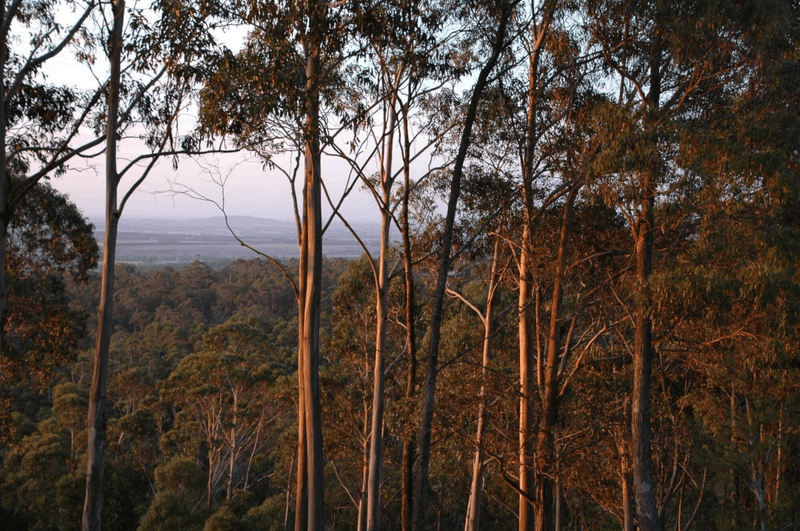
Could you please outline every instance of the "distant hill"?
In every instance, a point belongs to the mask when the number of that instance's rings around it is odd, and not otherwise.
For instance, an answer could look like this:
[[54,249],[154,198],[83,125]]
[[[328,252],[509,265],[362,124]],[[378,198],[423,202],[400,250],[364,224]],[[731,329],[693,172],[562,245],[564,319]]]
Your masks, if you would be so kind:
[[[188,263],[198,260],[211,264],[223,264],[239,258],[253,258],[257,256],[253,251],[239,244],[226,226],[223,217],[182,219],[128,218],[123,217],[119,226],[117,261],[146,267]],[[262,252],[278,259],[298,258],[297,232],[293,221],[243,216],[233,216],[228,218],[231,227],[243,241]],[[337,220],[327,230],[323,239],[324,255],[331,257],[356,258],[362,255],[362,249],[347,228]],[[372,253],[379,249],[379,235],[380,223],[354,223],[353,227]],[[95,226],[95,235],[102,249],[104,233],[104,220],[91,219]]]

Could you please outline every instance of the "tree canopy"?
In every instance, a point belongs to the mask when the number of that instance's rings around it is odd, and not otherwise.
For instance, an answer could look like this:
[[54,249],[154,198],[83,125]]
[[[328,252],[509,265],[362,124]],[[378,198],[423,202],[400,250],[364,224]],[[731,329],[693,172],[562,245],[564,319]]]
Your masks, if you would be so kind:
[[[800,431],[800,188],[799,7],[787,0],[729,2],[581,0],[575,2],[496,0],[236,2],[206,0],[139,4],[13,0],[5,3],[0,34],[3,98],[0,108],[0,240],[4,273],[0,287],[0,379],[4,401],[0,506],[8,529],[75,529],[84,500],[83,529],[404,529],[625,530],[754,529],[769,531],[798,527]],[[203,263],[148,271],[115,262],[117,225],[127,200],[162,157],[202,156],[202,152],[243,151],[262,160],[265,176],[282,174],[294,209],[299,259],[282,262],[233,234],[259,257],[214,269]],[[107,213],[102,274],[97,274],[98,247],[82,214],[43,180],[69,177],[69,160],[100,153],[106,157]],[[373,196],[381,251],[371,253],[341,208],[359,186]],[[49,81],[47,63],[56,57],[109,68],[92,91]],[[337,218],[366,252],[353,262],[325,258],[325,230]],[[240,49],[226,49],[215,38],[234,27],[247,33]],[[141,152],[124,162],[118,146],[133,139]],[[139,171],[130,190],[117,189],[131,171]],[[97,332],[87,331],[87,316],[99,314]]]

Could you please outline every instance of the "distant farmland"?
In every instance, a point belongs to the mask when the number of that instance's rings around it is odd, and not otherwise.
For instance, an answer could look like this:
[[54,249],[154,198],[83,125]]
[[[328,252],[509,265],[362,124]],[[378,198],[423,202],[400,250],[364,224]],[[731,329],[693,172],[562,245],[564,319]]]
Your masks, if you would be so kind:
[[[120,223],[118,238],[117,262],[149,267],[190,263],[197,260],[220,265],[239,258],[247,259],[257,257],[256,253],[238,243],[226,227],[223,218],[171,219],[123,218]],[[260,251],[278,259],[298,258],[298,249],[295,226],[293,222],[251,217],[230,217],[231,225],[243,241]],[[355,239],[341,223],[331,225],[324,235],[324,255],[331,257],[358,258],[363,252]],[[379,224],[355,223],[354,228],[372,253],[379,249]],[[104,226],[102,221],[92,220],[95,225],[95,235],[102,249]]]

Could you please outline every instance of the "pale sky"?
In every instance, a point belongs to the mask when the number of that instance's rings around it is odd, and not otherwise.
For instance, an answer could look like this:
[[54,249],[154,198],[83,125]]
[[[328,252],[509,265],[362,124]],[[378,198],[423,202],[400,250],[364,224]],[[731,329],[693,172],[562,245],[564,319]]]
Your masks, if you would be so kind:
[[[219,208],[210,202],[188,197],[175,191],[195,190],[209,199],[222,205],[223,191],[218,182],[225,180],[224,194],[225,208],[230,216],[251,216],[284,220],[295,219],[289,183],[285,176],[276,170],[266,170],[255,156],[236,154],[195,159],[182,158],[177,170],[173,170],[171,159],[161,160],[128,202],[123,213],[123,224],[126,217],[169,218],[222,217]],[[70,163],[70,170],[62,177],[49,179],[52,186],[69,197],[87,217],[96,220],[103,219],[105,208],[104,156],[99,156],[88,161],[74,160]],[[47,78],[56,84],[63,83],[84,88],[94,88],[104,76],[102,61],[96,66],[97,72],[92,73],[87,65],[77,63],[67,54],[62,54],[47,63]],[[349,220],[355,222],[378,222],[380,214],[374,198],[358,183],[340,211]],[[323,158],[323,178],[334,201],[338,200],[350,176],[349,168],[343,161],[333,158]],[[120,144],[119,169],[124,168],[127,159],[149,151],[135,146],[137,140],[123,140]],[[229,28],[224,35],[218,35],[219,40],[232,49],[237,49],[245,37],[247,28]],[[120,201],[130,185],[142,174],[134,169],[122,182],[119,189]],[[180,129],[186,133],[192,129],[194,118],[189,110],[181,120]],[[276,163],[288,166],[292,163],[291,154],[276,158]],[[419,162],[418,171],[424,171],[425,162]],[[377,168],[374,163],[366,170],[373,173]],[[327,201],[323,197],[323,208],[327,208]],[[298,200],[301,192],[298,188]]]
[[[294,217],[289,181],[277,170],[265,170],[258,159],[241,154],[232,154],[194,159],[183,158],[179,163],[177,171],[173,170],[171,159],[161,161],[127,203],[122,217],[183,218],[222,216],[220,210],[211,201],[222,204],[223,198],[227,215],[238,216],[242,215],[287,220]],[[81,168],[81,163],[73,164],[74,168],[62,177],[51,179],[52,186],[69,197],[88,218],[95,219],[104,217],[105,186],[103,157],[99,157]],[[358,185],[345,202],[341,212],[351,221],[370,221],[379,219],[379,212],[372,197]],[[330,193],[339,197],[349,176],[345,164],[333,159],[323,161],[323,174]],[[135,173],[121,182],[120,199],[139,174]],[[212,201],[188,197],[184,192],[190,189]],[[288,155],[275,160],[289,165]],[[120,156],[119,167],[123,166],[126,157]],[[224,179],[224,190],[219,184]]]

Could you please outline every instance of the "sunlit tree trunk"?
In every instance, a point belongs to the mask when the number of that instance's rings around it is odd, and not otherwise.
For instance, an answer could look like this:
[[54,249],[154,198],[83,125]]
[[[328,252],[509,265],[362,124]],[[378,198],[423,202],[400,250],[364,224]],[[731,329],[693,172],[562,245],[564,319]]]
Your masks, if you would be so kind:
[[[298,316],[298,404],[298,427],[296,483],[295,526],[295,531],[304,531],[307,526],[308,500],[307,457],[305,395],[305,383],[303,369],[305,365],[304,344],[304,330],[305,302],[304,298],[306,281],[306,276],[302,273],[308,268],[308,251],[304,244],[303,227],[305,219],[299,225],[299,265],[297,298]],[[303,216],[305,213],[305,202],[303,208]]]
[[[640,202],[637,215],[635,248],[636,262],[636,279],[640,293],[637,299],[635,315],[635,339],[633,361],[633,385],[631,407],[631,452],[633,485],[640,531],[662,531],[662,525],[658,513],[652,460],[650,416],[651,392],[651,375],[653,351],[652,342],[652,323],[646,301],[649,297],[649,283],[652,270],[653,248],[654,211],[657,169],[653,167],[640,176]],[[661,91],[661,68],[662,44],[657,33],[653,38],[650,65],[650,89],[647,99],[647,123],[652,124],[659,110]]]
[[232,425],[230,429],[230,448],[229,463],[228,478],[226,492],[226,499],[230,500],[232,498],[236,458],[239,450],[238,443],[237,426],[239,413],[238,410],[238,393],[234,388],[233,393],[233,414]]
[[[298,429],[296,481],[296,487],[295,494],[296,498],[295,511],[295,531],[305,531],[308,508],[307,463],[305,416],[305,389],[302,368],[304,364],[303,348],[298,348]],[[302,345],[302,331],[303,305],[299,303],[299,317],[298,324],[300,339],[300,345]],[[301,268],[305,260],[301,251]],[[301,285],[303,281],[301,276]]]
[[[628,435],[622,440],[617,442],[620,455],[620,476],[623,516],[623,531],[635,531],[634,522],[634,513],[635,513],[632,489],[632,480],[631,469],[628,445]],[[626,427],[626,434],[629,432]]]
[[305,415],[308,497],[308,511],[307,530],[320,531],[324,528],[324,516],[323,449],[321,423],[321,407],[319,381],[319,340],[322,263],[321,178],[320,145],[319,87],[321,71],[321,50],[320,46],[324,6],[319,3],[311,3],[310,8],[313,27],[306,38],[305,46],[306,56],[306,122],[304,207],[302,244],[307,256],[305,270],[300,273],[305,278],[304,291],[301,295],[304,300],[303,314],[302,361],[303,395]]
[[531,270],[530,223],[526,222],[523,231],[519,262],[518,325],[519,371],[519,488],[521,492],[518,499],[519,531],[530,531],[533,527],[533,507],[528,499],[532,497],[533,475],[533,450],[531,436],[533,421],[532,401],[534,396],[533,328],[531,323],[530,306],[533,291]]
[[556,457],[554,432],[558,415],[558,369],[560,361],[561,341],[560,332],[562,312],[563,286],[568,250],[572,209],[579,187],[575,182],[568,195],[564,208],[553,286],[553,290],[544,375],[541,415],[537,437],[537,476],[535,493],[536,503],[536,518],[535,527],[536,531],[548,531],[554,527],[553,506],[554,482]]
[[[650,422],[652,347],[652,322],[643,301],[638,301],[634,320],[636,325],[633,364],[633,384],[631,408],[631,448],[633,484],[639,524],[641,531],[662,531],[661,523],[658,516],[654,477],[652,466]],[[641,290],[647,290],[652,264],[654,184],[652,180],[652,175],[648,172],[643,178],[643,195],[637,229],[636,254],[637,281]]]
[[400,73],[398,73],[392,96],[389,102],[389,119],[384,144],[383,159],[381,163],[381,244],[376,283],[376,344],[373,385],[372,420],[370,434],[370,444],[369,475],[367,491],[367,531],[376,531],[380,529],[381,513],[381,490],[383,466],[383,441],[385,369],[385,359],[387,340],[389,276],[387,260],[390,249],[389,237],[392,223],[391,202],[391,191],[394,180],[392,173],[393,152],[396,122],[395,105]]
[[[519,345],[519,490],[519,531],[531,531],[535,525],[534,508],[530,500],[535,497],[534,488],[536,479],[533,466],[533,443],[532,439],[534,386],[533,369],[534,330],[531,321],[530,309],[533,295],[531,266],[533,249],[531,224],[535,216],[533,198],[534,164],[537,141],[537,111],[539,84],[539,62],[554,8],[551,1],[541,7],[544,13],[538,25],[534,17],[532,31],[534,40],[528,54],[528,87],[524,153],[522,159],[522,184],[524,208],[524,226],[520,247],[519,270],[519,304],[518,323]],[[536,363],[536,382],[540,388],[544,383],[542,351],[538,348],[539,354]],[[539,308],[536,304],[537,320]],[[538,337],[538,325],[535,332]]]
[[99,531],[101,527],[101,516],[103,504],[103,486],[106,428],[110,407],[106,396],[108,376],[108,356],[112,327],[115,255],[118,225],[120,213],[117,207],[117,191],[119,180],[116,163],[117,151],[117,137],[120,91],[122,37],[124,25],[124,0],[115,0],[112,5],[113,27],[110,39],[110,63],[111,73],[109,83],[106,134],[106,201],[104,251],[101,284],[101,293],[96,344],[89,401],[88,421],[87,473],[82,525],[82,531]]
[[216,451],[212,441],[209,441],[209,448],[207,453],[208,469],[206,499],[206,512],[210,514],[212,509],[214,496],[214,473],[217,466]]
[[[370,445],[369,437],[371,417],[369,404],[366,398],[363,403],[364,414],[363,419],[363,429],[364,441],[362,447],[362,479],[359,494],[358,517],[356,531],[364,531],[366,527],[367,515],[367,485],[369,474],[369,467]],[[368,363],[365,362],[365,373],[368,372]]]
[[[403,142],[404,186],[402,202],[402,231],[404,270],[406,339],[406,348],[408,359],[408,366],[406,379],[405,398],[410,401],[414,396],[416,388],[416,371],[417,367],[416,352],[415,303],[412,250],[411,246],[409,216],[409,205],[411,181],[410,176],[411,146],[408,123],[408,114],[404,109],[403,116]],[[402,531],[411,531],[413,514],[413,467],[416,455],[416,443],[413,434],[403,440],[403,448],[401,468],[401,521]]]
[[494,247],[492,265],[485,312],[483,316],[484,332],[481,373],[481,385],[479,399],[479,408],[476,432],[476,449],[473,461],[471,484],[464,527],[465,531],[475,531],[479,530],[480,511],[485,473],[484,435],[487,418],[486,388],[492,352],[492,338],[494,334],[493,317],[493,312],[496,289],[499,282],[498,264],[500,244],[499,239],[496,239]]

